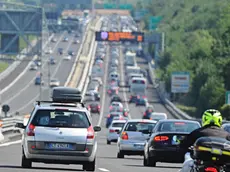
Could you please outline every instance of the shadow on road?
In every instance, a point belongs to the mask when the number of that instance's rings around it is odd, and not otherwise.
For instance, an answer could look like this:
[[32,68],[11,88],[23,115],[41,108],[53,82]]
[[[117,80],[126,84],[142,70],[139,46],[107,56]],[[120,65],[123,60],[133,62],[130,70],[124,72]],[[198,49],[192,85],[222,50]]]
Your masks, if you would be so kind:
[[[35,169],[39,170],[54,171],[84,171],[80,169],[73,169],[59,168],[53,168],[39,167],[33,167],[31,168],[27,168],[29,169],[33,170],[31,169],[37,170]],[[0,170],[3,169],[24,169],[20,166],[8,165],[0,165]]]

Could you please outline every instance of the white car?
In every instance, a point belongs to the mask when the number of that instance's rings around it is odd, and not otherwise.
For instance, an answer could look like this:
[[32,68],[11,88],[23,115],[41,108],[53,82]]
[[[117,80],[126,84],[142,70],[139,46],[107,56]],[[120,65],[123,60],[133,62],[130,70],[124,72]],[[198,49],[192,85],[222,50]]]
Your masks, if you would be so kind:
[[126,122],[126,120],[117,120],[113,119],[113,121],[109,128],[108,127],[107,140],[107,144],[111,144],[111,142],[117,142],[117,140],[119,136],[119,134],[118,134],[122,128],[125,124]]
[[60,86],[60,81],[57,79],[51,79],[50,82],[50,87],[56,87]]
[[167,114],[158,112],[153,112],[151,115],[150,119],[152,120],[159,121],[159,120],[163,120],[167,119]]
[[38,68],[38,66],[34,63],[31,64],[29,69],[32,70],[37,70]]
[[46,52],[46,54],[52,54],[53,53],[52,49],[47,49]]
[[64,59],[67,60],[71,60],[73,58],[69,55],[67,56],[65,56]]
[[95,81],[96,82],[100,85],[104,84],[103,83],[101,78],[99,77],[95,77],[91,79],[91,81]]
[[113,111],[117,112],[118,111],[123,112],[124,107],[123,107],[122,103],[118,102],[112,102],[109,108],[111,113]]

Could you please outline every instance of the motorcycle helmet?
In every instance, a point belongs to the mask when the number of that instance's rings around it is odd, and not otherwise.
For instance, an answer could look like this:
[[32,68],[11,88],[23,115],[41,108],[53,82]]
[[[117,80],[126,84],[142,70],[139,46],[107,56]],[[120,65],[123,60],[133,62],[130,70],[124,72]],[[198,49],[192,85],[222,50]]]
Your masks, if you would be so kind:
[[202,116],[202,126],[210,125],[211,124],[215,125],[219,127],[221,127],[222,123],[222,117],[221,113],[217,110],[213,109],[209,109],[205,111]]

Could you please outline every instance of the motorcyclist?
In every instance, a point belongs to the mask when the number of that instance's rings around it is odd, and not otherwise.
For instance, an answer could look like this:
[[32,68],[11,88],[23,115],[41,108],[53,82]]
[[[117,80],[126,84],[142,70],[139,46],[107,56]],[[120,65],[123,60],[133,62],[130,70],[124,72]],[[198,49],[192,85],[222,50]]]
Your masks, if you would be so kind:
[[[202,116],[202,127],[195,130],[189,134],[186,138],[186,139],[181,142],[180,147],[187,151],[189,148],[189,147],[193,146],[197,139],[201,138],[202,137],[217,137],[226,139],[230,141],[230,134],[221,128],[222,122],[222,117],[221,113],[217,110],[213,109],[209,109],[205,111]],[[182,168],[181,172],[190,172],[193,165],[193,160],[190,156],[186,156],[187,158],[184,163]]]

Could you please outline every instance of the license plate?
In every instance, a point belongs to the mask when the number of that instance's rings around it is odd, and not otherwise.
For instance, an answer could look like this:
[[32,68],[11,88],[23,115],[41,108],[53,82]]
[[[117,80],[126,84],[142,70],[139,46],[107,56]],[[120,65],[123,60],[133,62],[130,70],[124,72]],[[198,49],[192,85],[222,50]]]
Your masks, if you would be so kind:
[[214,154],[221,155],[222,154],[222,150],[213,148],[211,152]]
[[58,143],[49,143],[48,146],[49,149],[55,149],[68,150],[72,149],[72,146],[70,144]]
[[144,148],[144,145],[140,144],[134,144],[134,147],[137,148],[141,149]]

